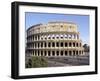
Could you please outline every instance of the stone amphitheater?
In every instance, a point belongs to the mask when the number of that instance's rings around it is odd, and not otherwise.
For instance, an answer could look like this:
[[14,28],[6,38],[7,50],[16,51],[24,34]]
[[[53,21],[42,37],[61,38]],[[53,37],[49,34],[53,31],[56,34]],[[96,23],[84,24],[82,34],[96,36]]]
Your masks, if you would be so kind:
[[70,22],[58,21],[52,21],[54,22],[49,22],[45,24],[38,24],[34,25],[27,29],[26,34],[27,34],[26,39],[26,55],[29,56],[38,56],[53,57],[61,57],[65,56],[63,57],[72,56],[81,56],[85,54],[84,51],[84,49],[82,45],[82,40],[80,38],[80,34],[78,30],[78,25],[74,23]]

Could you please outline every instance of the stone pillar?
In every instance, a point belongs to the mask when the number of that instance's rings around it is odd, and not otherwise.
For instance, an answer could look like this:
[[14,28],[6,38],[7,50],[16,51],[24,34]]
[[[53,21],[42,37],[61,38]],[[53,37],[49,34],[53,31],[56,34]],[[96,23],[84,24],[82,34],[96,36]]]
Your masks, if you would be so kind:
[[61,50],[59,50],[59,56],[61,56]]
[[36,56],[38,56],[38,51],[36,49]]
[[67,48],[69,48],[69,42],[67,42]]
[[42,42],[43,44],[43,49],[44,47],[44,42]]
[[63,56],[65,56],[65,50],[63,50]]
[[33,53],[34,53],[34,57],[35,55],[35,49]]
[[78,55],[80,55],[79,49],[78,51]]
[[54,49],[55,55],[53,56],[57,56],[56,53],[56,51]]
[[48,39],[48,33],[46,37],[47,37],[47,41]]
[[38,43],[36,41],[36,48],[38,48]]
[[67,33],[67,39],[69,39],[69,35]]
[[71,56],[73,56],[73,50],[71,50]]
[[35,38],[34,39],[34,34],[33,37],[33,42]]
[[41,49],[39,52],[39,56],[41,56]]
[[48,43],[47,41],[47,46],[46,46],[48,49]]
[[34,39],[36,42],[36,35],[34,35]]
[[44,49],[43,51],[43,57],[44,55]]
[[48,56],[48,51],[46,49],[46,56]]
[[65,48],[65,40],[63,43],[63,47]]
[[71,39],[72,41],[72,34],[70,34]]
[[71,42],[71,46],[73,49],[73,42]]
[[40,47],[40,42],[38,42],[39,45],[38,50]]
[[69,56],[69,50],[67,50],[67,56]]
[[52,51],[50,49],[50,56],[52,56]]

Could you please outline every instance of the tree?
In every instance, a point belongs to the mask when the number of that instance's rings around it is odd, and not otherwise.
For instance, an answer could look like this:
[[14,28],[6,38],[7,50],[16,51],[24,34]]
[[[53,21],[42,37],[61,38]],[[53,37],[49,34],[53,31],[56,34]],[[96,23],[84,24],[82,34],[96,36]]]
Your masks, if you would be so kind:
[[90,48],[88,44],[85,44],[83,45],[84,49],[85,52],[89,52],[90,50]]
[[29,59],[27,64],[26,65],[27,68],[31,68],[40,67],[47,67],[47,61],[45,57],[40,57],[34,56],[30,59]]

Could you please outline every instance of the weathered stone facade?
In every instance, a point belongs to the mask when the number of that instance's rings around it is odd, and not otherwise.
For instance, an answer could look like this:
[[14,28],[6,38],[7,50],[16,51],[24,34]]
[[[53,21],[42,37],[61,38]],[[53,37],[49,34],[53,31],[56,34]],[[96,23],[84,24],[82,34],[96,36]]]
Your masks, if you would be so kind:
[[79,33],[77,29],[77,25],[75,23],[67,22],[61,22],[63,21],[59,22],[58,21],[54,22],[49,22],[46,24],[38,24],[33,26],[28,29],[27,30],[27,38],[26,55],[29,56],[71,56],[84,55],[84,50],[82,44],[82,42],[79,36]]

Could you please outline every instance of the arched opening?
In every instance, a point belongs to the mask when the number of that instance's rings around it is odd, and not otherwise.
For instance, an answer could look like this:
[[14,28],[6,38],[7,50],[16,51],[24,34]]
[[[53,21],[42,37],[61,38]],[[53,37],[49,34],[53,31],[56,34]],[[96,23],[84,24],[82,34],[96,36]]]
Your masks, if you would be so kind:
[[57,56],[59,56],[59,51],[56,51]]
[[71,45],[73,44],[69,43],[69,47],[73,46]]
[[41,42],[41,47],[43,47],[43,42]]
[[61,47],[63,47],[63,42],[61,42]]
[[52,55],[55,56],[55,51],[52,51]]
[[61,51],[61,56],[63,56],[63,51]]
[[59,47],[59,42],[56,42],[56,46]]
[[78,43],[76,43],[77,48],[78,47]]
[[79,51],[79,54],[81,54],[81,51]]
[[35,57],[37,55],[37,51],[35,49]]
[[41,56],[43,56],[43,51],[41,51]]
[[75,43],[73,43],[73,47],[75,47]]
[[72,54],[70,50],[69,53],[70,57]]
[[78,51],[76,51],[76,55],[78,55]]
[[65,43],[65,47],[69,46],[68,45],[66,41]]
[[67,56],[67,51],[65,51],[65,56]]
[[73,56],[75,56],[75,51],[73,51]]
[[52,43],[52,47],[55,47],[55,43],[53,41]]
[[49,47],[51,47],[51,43],[49,41],[48,46]]
[[50,51],[48,51],[48,56],[50,56]]

